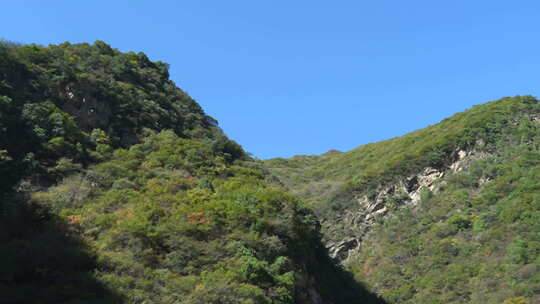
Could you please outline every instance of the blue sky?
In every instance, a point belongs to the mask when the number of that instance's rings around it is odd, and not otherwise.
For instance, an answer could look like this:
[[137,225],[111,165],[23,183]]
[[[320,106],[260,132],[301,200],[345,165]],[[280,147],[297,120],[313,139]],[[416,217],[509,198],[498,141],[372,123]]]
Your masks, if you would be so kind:
[[348,150],[363,144],[398,136],[429,125],[472,106],[505,96],[539,94],[540,48],[540,1],[299,1],[222,1],[21,1],[2,2],[0,38],[25,43],[54,44],[66,41],[74,43],[102,40],[123,51],[143,51],[152,59],[171,63],[171,78],[201,104],[208,114],[216,118],[226,133],[259,158],[286,157],[298,154],[319,154],[331,149]]

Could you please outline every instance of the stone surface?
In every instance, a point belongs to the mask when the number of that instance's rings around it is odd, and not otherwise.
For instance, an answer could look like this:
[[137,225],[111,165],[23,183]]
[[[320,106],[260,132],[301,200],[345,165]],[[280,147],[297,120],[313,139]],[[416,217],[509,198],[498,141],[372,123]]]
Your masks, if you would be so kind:
[[[357,207],[346,210],[339,219],[341,229],[345,228],[349,232],[347,236],[340,240],[329,240],[326,244],[331,257],[341,261],[347,260],[349,256],[360,248],[362,240],[377,220],[382,220],[389,215],[390,206],[388,205],[390,201],[395,200],[399,198],[403,201],[403,205],[416,205],[420,201],[422,192],[426,190],[437,192],[441,184],[440,180],[449,172],[458,172],[463,170],[473,161],[486,157],[488,153],[473,151],[457,150],[453,156],[453,162],[446,167],[438,169],[431,167],[427,167],[418,173],[410,176],[396,183],[390,185],[382,186],[374,197],[363,195],[356,197]],[[488,180],[482,180],[481,184],[488,182]],[[400,206],[391,206],[395,208]]]
[[332,249],[329,253],[331,257],[335,259],[342,260],[348,257],[349,253],[349,251],[354,249],[357,248],[358,244],[358,240],[354,238],[350,238],[335,244],[330,245]]

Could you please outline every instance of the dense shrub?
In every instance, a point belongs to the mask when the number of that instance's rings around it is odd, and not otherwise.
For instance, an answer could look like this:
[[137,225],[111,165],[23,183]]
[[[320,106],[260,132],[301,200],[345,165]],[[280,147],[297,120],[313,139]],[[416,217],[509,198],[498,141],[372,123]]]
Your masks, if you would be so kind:
[[467,170],[446,175],[438,191],[424,191],[421,195],[421,204],[415,208],[409,207],[399,193],[386,196],[385,205],[391,214],[386,218],[380,219],[367,238],[362,240],[360,253],[347,261],[358,280],[365,283],[391,303],[502,303],[539,302],[540,278],[538,270],[540,259],[539,241],[540,205],[540,124],[540,102],[531,96],[518,96],[480,105],[444,120],[439,124],[396,138],[363,146],[348,152],[317,156],[296,156],[290,159],[274,159],[263,162],[284,184],[308,202],[323,220],[323,232],[326,239],[337,241],[364,234],[354,229],[365,229],[343,224],[343,216],[359,209],[356,199],[360,194],[375,198],[380,190],[417,174],[427,167],[448,170],[448,166],[458,159],[458,150],[473,151],[485,157],[468,164]]

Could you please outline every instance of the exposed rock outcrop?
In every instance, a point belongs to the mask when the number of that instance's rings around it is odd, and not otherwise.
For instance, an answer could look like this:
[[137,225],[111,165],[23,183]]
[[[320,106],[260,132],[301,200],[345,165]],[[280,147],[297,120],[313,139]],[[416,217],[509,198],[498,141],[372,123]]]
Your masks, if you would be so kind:
[[452,156],[453,161],[447,167],[439,168],[427,167],[418,173],[410,176],[390,185],[382,185],[375,196],[371,196],[363,194],[356,197],[357,206],[346,211],[340,219],[341,223],[340,227],[346,227],[348,232],[345,237],[339,240],[328,240],[326,244],[331,257],[340,261],[346,260],[353,252],[357,251],[365,235],[370,231],[376,220],[380,220],[389,215],[389,211],[396,208],[400,208],[406,205],[416,205],[421,199],[422,193],[425,191],[437,192],[442,184],[441,179],[450,172],[458,172],[463,170],[472,162],[487,156],[486,152],[458,150]]
[[327,247],[331,249],[329,253],[332,258],[340,260],[343,260],[347,258],[349,254],[349,251],[353,250],[358,247],[358,240],[354,238],[350,238],[336,243],[332,242],[327,244]]

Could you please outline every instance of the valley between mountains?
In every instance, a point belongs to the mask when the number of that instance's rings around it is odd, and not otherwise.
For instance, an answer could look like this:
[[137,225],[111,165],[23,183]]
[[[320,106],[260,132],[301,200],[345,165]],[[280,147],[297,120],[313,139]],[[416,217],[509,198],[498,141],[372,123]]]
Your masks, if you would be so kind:
[[540,304],[540,102],[533,96],[508,97],[476,106],[433,125],[403,136],[362,146],[347,152],[331,151],[322,155],[255,160],[240,145],[226,136],[215,119],[207,115],[199,104],[170,80],[167,63],[150,61],[144,53],[121,52],[99,40],[92,44],[24,45],[0,42],[0,288],[0,303],[217,303],[411,304],[465,303]]

